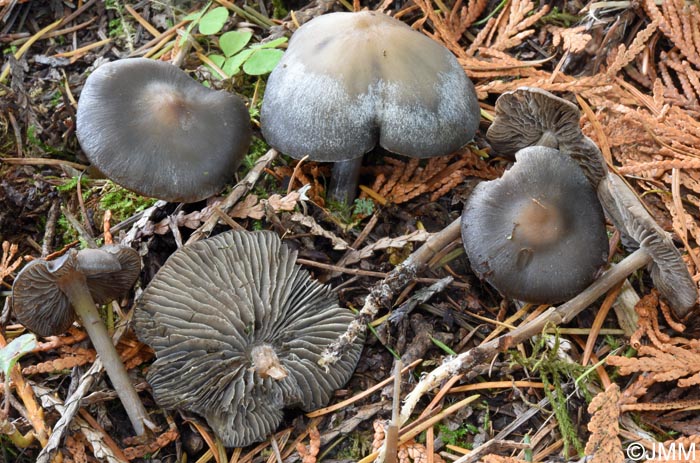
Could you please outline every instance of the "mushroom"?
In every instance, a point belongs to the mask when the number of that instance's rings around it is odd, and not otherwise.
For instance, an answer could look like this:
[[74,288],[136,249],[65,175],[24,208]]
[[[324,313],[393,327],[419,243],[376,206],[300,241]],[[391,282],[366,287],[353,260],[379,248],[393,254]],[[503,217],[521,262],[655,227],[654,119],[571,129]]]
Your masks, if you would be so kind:
[[48,261],[41,259],[34,260],[24,267],[13,282],[12,305],[14,316],[28,329],[42,336],[58,335],[66,331],[77,318],[86,330],[122,403],[137,435],[145,434],[145,423],[149,422],[147,413],[144,408],[95,306],[96,303],[104,304],[124,294],[132,287],[140,272],[140,258],[136,251],[128,247],[116,245],[107,245],[99,249],[71,250],[56,260]]
[[605,179],[598,187],[598,195],[610,219],[620,232],[626,247],[638,248],[648,254],[648,263],[653,282],[663,297],[667,300],[678,317],[683,318],[698,301],[698,287],[693,280],[681,255],[668,234],[659,226],[630,187],[618,176],[609,172]]
[[81,93],[78,105],[76,133],[81,146],[88,158],[96,168],[118,184],[140,194],[170,201],[192,202],[204,199],[220,190],[231,179],[244,157],[250,144],[251,134],[248,111],[240,98],[229,93],[208,89],[171,64],[143,58],[131,58],[108,63],[99,67],[89,76]]
[[[640,248],[647,256],[636,255],[634,262],[626,263],[624,267],[631,272],[649,263],[652,280],[678,316],[683,318],[697,302],[698,290],[679,252],[666,232],[657,224],[636,195],[618,175],[609,172],[599,149],[592,140],[582,134],[579,124],[580,112],[575,105],[548,92],[537,88],[522,87],[514,91],[505,93],[499,97],[496,103],[496,117],[486,136],[496,153],[509,155],[524,147],[538,145],[556,148],[577,162],[596,191],[605,213],[620,232],[624,246],[633,249]],[[623,272],[611,272],[602,278],[610,278]]]
[[504,156],[512,156],[521,149],[530,146],[544,146],[556,149],[577,161],[594,188],[606,176],[607,168],[598,148],[591,139],[583,135],[579,124],[580,112],[576,105],[539,88],[522,87],[513,91],[504,93],[497,99],[495,108],[496,112],[494,121],[488,130],[486,136],[495,153]]
[[554,149],[541,146],[533,146],[518,151],[515,164],[499,179],[481,183],[476,187],[467,202],[462,217],[462,238],[469,260],[475,272],[506,296],[533,303],[552,303],[567,300],[588,286],[595,278],[607,260],[608,246],[604,215],[595,192],[576,162]]
[[229,231],[182,248],[169,258],[139,298],[134,319],[137,336],[156,351],[156,359],[146,375],[156,400],[163,407],[187,410],[203,416],[226,446],[245,446],[264,439],[273,432],[282,420],[284,407],[298,407],[306,411],[325,405],[335,390],[345,384],[355,368],[362,346],[362,340],[354,344],[349,354],[326,371],[317,363],[325,347],[342,334],[353,319],[351,312],[338,306],[337,297],[330,288],[310,279],[309,274],[295,263],[296,253],[283,245],[276,234],[269,232]]
[[308,155],[310,160],[335,162],[330,194],[340,200],[352,200],[363,155],[378,145],[393,153],[419,158],[443,155],[456,151],[472,139],[478,127],[480,111],[474,87],[453,55],[446,48],[394,18],[377,12],[365,11],[353,13],[340,12],[323,15],[308,22],[295,32],[283,57],[268,79],[261,110],[261,126],[264,137],[271,146],[297,159]]

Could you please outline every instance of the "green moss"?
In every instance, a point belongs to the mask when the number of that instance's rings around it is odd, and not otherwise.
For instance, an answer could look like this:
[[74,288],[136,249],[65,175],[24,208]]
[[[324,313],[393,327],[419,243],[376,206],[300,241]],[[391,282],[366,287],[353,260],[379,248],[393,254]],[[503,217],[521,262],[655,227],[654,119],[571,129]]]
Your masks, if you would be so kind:
[[64,245],[79,239],[78,233],[74,230],[69,222],[63,214],[58,219],[56,225],[56,235],[61,237],[62,243]]
[[[467,428],[466,426],[458,428],[454,430],[449,429],[446,425],[439,424],[438,427],[439,435],[445,444],[456,446],[472,450],[473,444],[467,440],[468,436],[475,434],[475,432]],[[472,424],[471,428],[475,428]]]
[[[569,455],[569,450],[572,446],[579,455],[583,455],[584,446],[578,435],[569,410],[567,399],[568,395],[563,389],[562,384],[573,383],[579,378],[579,383],[590,381],[594,374],[581,379],[586,370],[582,365],[562,359],[558,354],[560,349],[560,338],[558,332],[554,335],[542,335],[534,345],[532,355],[526,358],[516,351],[510,352],[514,362],[520,364],[534,373],[538,373],[541,380],[544,385],[544,391],[552,406],[564,443],[563,455]],[[586,386],[579,388],[588,401],[593,400]]]
[[244,159],[244,166],[249,170],[254,166],[256,161],[266,153],[270,148],[268,144],[261,138],[253,137],[251,144],[249,148],[248,153]]
[[371,444],[373,440],[373,436],[371,431],[367,430],[365,431],[355,431],[350,433],[340,445],[339,443],[336,453],[333,455],[334,459],[341,460],[359,461],[363,457],[372,452]]
[[37,127],[31,124],[27,129],[27,144],[30,146],[36,147],[43,151],[52,155],[58,155],[63,154],[61,150],[48,145],[39,139],[37,135]]
[[540,22],[544,24],[551,24],[560,27],[571,27],[571,25],[576,23],[580,21],[581,17],[564,11],[560,11],[558,7],[554,6],[549,13],[541,18]]
[[283,0],[272,0],[273,8],[273,19],[283,19],[288,15],[288,11],[284,4]]
[[100,207],[103,211],[111,210],[114,222],[120,222],[145,209],[153,205],[157,199],[144,197],[121,187],[108,180],[106,187],[104,187],[99,201]]

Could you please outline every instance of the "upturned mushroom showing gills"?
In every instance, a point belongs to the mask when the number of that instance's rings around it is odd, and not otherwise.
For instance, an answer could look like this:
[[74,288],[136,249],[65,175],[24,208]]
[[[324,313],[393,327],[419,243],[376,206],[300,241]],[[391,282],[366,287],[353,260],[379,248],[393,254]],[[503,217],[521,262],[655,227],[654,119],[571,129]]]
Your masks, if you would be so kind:
[[486,137],[495,152],[503,156],[512,156],[521,149],[530,146],[544,146],[556,149],[574,159],[594,187],[605,177],[607,170],[604,160],[594,142],[582,133],[579,122],[580,112],[577,106],[542,89],[522,86],[514,91],[504,93],[497,99],[495,107],[495,118],[488,130]]
[[538,146],[522,149],[516,155],[516,162],[501,178],[478,184],[467,202],[462,217],[462,235],[466,253],[475,272],[506,296],[532,303],[552,303],[567,300],[588,286],[595,278],[607,260],[608,244],[603,212],[594,190],[575,161],[551,148]]
[[393,153],[419,158],[450,154],[470,141],[478,128],[480,111],[474,87],[455,57],[446,48],[398,20],[377,12],[364,11],[355,13],[332,13],[320,16],[305,24],[292,35],[288,49],[268,80],[261,110],[261,126],[264,137],[271,146],[297,159],[308,155],[310,160],[335,162],[330,195],[342,200],[353,197],[362,156],[378,145]]
[[145,434],[145,425],[149,423],[148,415],[141,402],[95,306],[96,303],[104,304],[127,293],[138,277],[141,268],[139,254],[131,248],[117,245],[107,245],[99,249],[72,250],[54,261],[38,259],[31,262],[23,268],[14,281],[12,295],[12,310],[15,317],[28,329],[43,336],[57,335],[64,333],[77,318],[87,332],[122,403],[137,434]]
[[663,297],[667,300],[677,316],[681,318],[687,315],[698,301],[698,286],[693,280],[681,255],[670,237],[656,222],[646,209],[637,196],[623,180],[615,174],[609,173],[606,178],[598,187],[598,194],[602,203],[612,222],[620,232],[627,247],[638,248],[646,254],[652,280]]
[[206,88],[175,66],[168,63],[142,58],[133,58],[111,62],[100,66],[88,77],[79,99],[77,114],[77,137],[84,152],[93,165],[110,179],[128,189],[143,195],[170,201],[192,202],[204,199],[220,191],[233,176],[244,157],[250,144],[251,134],[248,111],[240,98],[231,94]]
[[277,235],[270,232],[230,231],[185,247],[175,252],[158,272],[138,301],[134,319],[137,336],[156,351],[156,359],[146,375],[156,400],[162,407],[187,410],[202,415],[226,446],[244,446],[266,439],[281,422],[284,408],[298,407],[305,411],[326,405],[334,390],[344,385],[352,375],[362,347],[362,340],[354,344],[350,352],[327,372],[317,363],[325,347],[343,333],[353,318],[352,312],[338,306],[338,299],[330,288],[310,279],[309,274],[295,263],[296,253],[283,245]]

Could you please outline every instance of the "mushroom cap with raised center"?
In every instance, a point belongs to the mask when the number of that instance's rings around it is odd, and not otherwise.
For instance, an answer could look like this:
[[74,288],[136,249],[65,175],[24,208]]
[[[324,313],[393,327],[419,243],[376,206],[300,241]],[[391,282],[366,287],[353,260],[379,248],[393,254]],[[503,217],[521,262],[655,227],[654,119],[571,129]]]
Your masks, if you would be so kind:
[[535,146],[520,150],[516,155],[516,162],[501,178],[479,184],[466,203],[462,219],[462,238],[469,259],[474,271],[506,296],[532,303],[555,303],[571,298],[589,285],[607,260],[608,244],[603,212],[594,190],[575,161],[552,148]]
[[268,437],[282,421],[284,407],[298,407],[306,411],[325,405],[330,399],[334,390],[345,384],[353,372],[362,348],[361,340],[336,364],[327,372],[317,363],[324,349],[342,334],[353,319],[351,312],[338,306],[337,296],[330,288],[310,279],[309,274],[295,263],[296,253],[287,248],[274,233],[230,231],[183,248],[173,254],[155,276],[138,301],[134,319],[136,332],[140,339],[155,350],[157,359],[150,368],[147,377],[157,401],[162,407],[188,410],[202,415],[227,446],[245,446]]
[[542,89],[530,87],[522,87],[512,91],[503,93],[497,100],[495,108],[495,118],[488,130],[486,136],[495,153],[504,156],[512,156],[521,149],[531,146],[544,146],[556,149],[577,161],[594,188],[604,178],[607,171],[603,157],[594,142],[583,134],[579,124],[580,112],[577,106]]
[[358,158],[378,144],[389,151],[413,157],[422,158],[448,154],[460,148],[472,139],[478,127],[480,111],[474,87],[453,55],[446,48],[398,20],[377,12],[364,11],[355,13],[331,13],[320,16],[307,23],[295,32],[283,57],[268,79],[261,111],[262,132],[269,145],[297,159],[309,154],[311,160],[337,162]]
[[118,245],[106,245],[98,249],[87,249],[80,251],[72,249],[62,256],[52,261],[37,259],[26,265],[17,276],[13,284],[12,299],[12,311],[17,320],[30,330],[42,336],[50,336],[64,333],[77,318],[68,298],[60,288],[74,278],[84,277],[89,290],[96,303],[104,304],[124,294],[131,288],[138,277],[141,267],[139,255],[134,249]]
[[77,136],[84,152],[95,167],[115,182],[137,193],[170,201],[194,201],[204,199],[216,193],[231,179],[247,152],[252,137],[248,111],[240,98],[227,92],[211,90],[198,83],[177,67],[168,63],[142,58],[132,58],[110,62],[99,67],[88,77],[79,99],[77,115]]

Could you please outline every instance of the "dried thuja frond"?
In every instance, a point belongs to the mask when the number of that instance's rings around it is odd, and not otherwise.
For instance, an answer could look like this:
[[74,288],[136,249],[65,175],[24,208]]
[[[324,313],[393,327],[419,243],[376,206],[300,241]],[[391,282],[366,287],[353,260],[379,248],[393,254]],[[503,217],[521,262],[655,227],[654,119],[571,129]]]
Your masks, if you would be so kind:
[[2,244],[2,256],[0,259],[0,283],[4,282],[4,279],[18,268],[22,261],[21,257],[16,258],[13,262],[13,260],[18,251],[18,245],[4,241]]
[[[397,459],[398,463],[414,463],[430,461],[426,447],[412,439],[398,446]],[[381,420],[375,420],[373,423],[374,433],[372,447],[373,451],[379,451],[386,437],[385,422]],[[433,463],[445,463],[445,460],[438,454],[431,455]]]
[[640,346],[637,353],[637,357],[629,358],[621,356],[610,356],[607,360],[609,365],[618,366],[620,374],[625,375],[642,372],[651,374],[656,382],[677,381],[678,387],[686,387],[700,384],[700,340],[689,340],[686,346],[665,344],[662,349],[652,346]]
[[591,433],[585,448],[585,454],[591,457],[590,463],[621,463],[625,461],[621,442],[619,438],[620,390],[618,386],[613,383],[595,397],[589,405],[588,410],[592,415],[588,428]]
[[577,53],[583,51],[591,40],[592,36],[587,31],[587,26],[583,25],[575,27],[560,27],[552,25],[548,25],[542,30],[551,33],[552,37],[552,46],[557,47],[561,45],[564,51],[572,53]]
[[637,34],[629,47],[626,47],[622,44],[618,47],[617,52],[613,61],[608,67],[606,74],[609,76],[613,76],[617,75],[619,71],[633,61],[645,48],[648,41],[658,28],[658,21],[652,21],[648,26]]
[[505,21],[500,23],[497,29],[490,47],[502,51],[516,47],[522,44],[525,39],[535,33],[534,25],[549,11],[549,7],[545,5],[537,11],[535,11],[535,3],[525,0],[515,0],[510,2]]
[[[660,331],[658,324],[658,309],[660,308],[671,327],[678,331],[683,331],[686,327],[671,320],[669,308],[658,298],[656,291],[652,291],[638,302],[635,308],[639,316],[639,328],[629,341],[638,351],[636,357],[630,358],[622,356],[609,356],[607,360],[608,364],[620,367],[620,374],[627,375],[634,373],[645,373],[655,382],[678,380],[676,385],[683,387],[700,384],[700,341],[695,339],[688,339],[681,337],[671,337]],[[645,335],[654,345],[642,345],[641,338]],[[645,389],[650,385],[646,384]]]
[[634,334],[631,336],[630,345],[635,348],[639,348],[642,344],[641,340],[645,335],[657,348],[663,348],[664,345],[671,344],[682,344],[686,343],[685,338],[672,338],[661,331],[658,323],[659,309],[661,309],[665,319],[670,326],[678,332],[684,332],[685,326],[672,320],[669,308],[658,296],[658,291],[652,290],[651,292],[640,299],[635,306],[635,311],[638,316],[638,327]]
[[645,0],[643,5],[646,12],[653,21],[658,23],[660,29],[686,59],[700,69],[700,9],[696,3],[679,0],[667,0],[661,3],[661,10],[653,0]]
[[[371,189],[380,196],[396,204],[404,203],[424,193],[432,193],[431,201],[435,201],[460,183],[467,177],[474,177],[491,180],[499,177],[502,173],[502,168],[491,166],[476,153],[470,150],[461,154],[431,158],[422,167],[418,159],[411,159],[407,161],[387,157],[383,160],[389,166],[375,166],[376,177]],[[366,197],[367,193],[363,193],[360,197]]]
[[489,2],[486,0],[468,0],[466,7],[461,0],[457,0],[448,13],[441,10],[436,11],[430,18],[435,24],[436,30],[440,37],[444,37],[443,41],[446,46],[449,44],[459,46],[458,43],[466,30],[481,16]]
[[679,54],[673,51],[661,53],[661,59],[658,63],[660,76],[663,80],[665,88],[665,96],[668,103],[675,104],[689,110],[700,113],[700,104],[698,100],[700,97],[700,70],[696,69],[686,60],[681,58]]
[[39,373],[53,373],[94,362],[96,357],[95,351],[91,349],[81,348],[70,348],[61,349],[61,358],[50,360],[27,366],[23,368],[22,373],[26,375],[31,375]]

